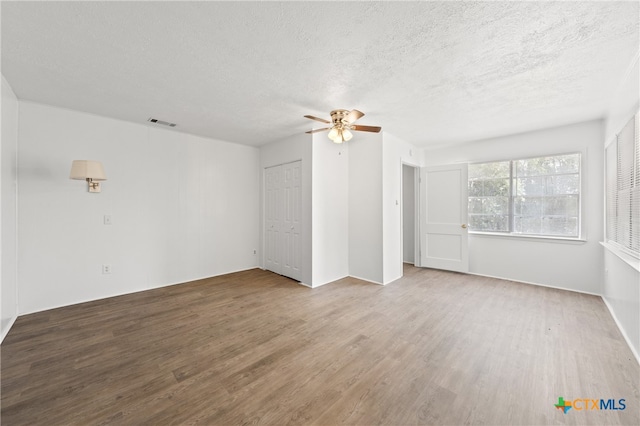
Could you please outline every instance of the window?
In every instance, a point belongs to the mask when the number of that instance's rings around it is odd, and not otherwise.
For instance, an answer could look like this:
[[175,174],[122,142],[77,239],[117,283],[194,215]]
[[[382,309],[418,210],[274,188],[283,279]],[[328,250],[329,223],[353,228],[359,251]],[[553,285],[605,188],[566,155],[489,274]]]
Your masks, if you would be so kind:
[[469,165],[468,171],[469,181],[469,229],[474,231],[509,232],[510,212],[510,192],[511,166],[510,161],[505,162],[498,162]]
[[606,149],[605,155],[606,159],[606,235],[607,241],[616,245],[636,256],[640,257],[640,177],[639,114],[636,114],[625,126]]
[[495,232],[524,235],[551,236],[577,238],[580,234],[580,153],[476,164],[469,164],[469,230],[479,232]]

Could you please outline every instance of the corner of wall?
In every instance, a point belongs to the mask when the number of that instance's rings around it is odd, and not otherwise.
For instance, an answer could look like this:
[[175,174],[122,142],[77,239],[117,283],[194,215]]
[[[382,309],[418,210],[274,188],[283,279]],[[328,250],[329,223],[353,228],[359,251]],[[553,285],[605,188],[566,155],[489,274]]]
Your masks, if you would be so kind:
[[395,281],[403,276],[403,243],[402,216],[402,184],[403,164],[419,166],[421,161],[419,153],[415,147],[407,142],[393,135],[386,133],[383,138],[383,173],[382,177],[383,195],[382,201],[383,221],[383,276],[382,283],[386,284]]
[[18,316],[17,248],[17,156],[18,140],[19,106],[18,99],[5,77],[1,74],[1,93],[2,97],[0,125],[2,133],[0,151],[0,223],[1,244],[0,248],[0,343],[4,340]]
[[328,140],[324,134],[314,134],[312,142],[312,248],[312,283],[314,287],[338,280],[348,275],[349,269],[349,185],[344,183],[348,181],[349,167],[349,158],[346,144],[335,144]]

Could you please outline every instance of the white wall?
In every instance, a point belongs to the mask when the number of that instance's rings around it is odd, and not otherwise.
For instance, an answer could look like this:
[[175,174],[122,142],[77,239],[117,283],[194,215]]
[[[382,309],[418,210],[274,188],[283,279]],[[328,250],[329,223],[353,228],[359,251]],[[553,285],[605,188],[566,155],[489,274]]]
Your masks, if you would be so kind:
[[1,289],[0,296],[1,300],[0,307],[0,341],[1,343],[18,315],[17,284],[17,276],[16,272],[17,262],[16,236],[17,224],[16,214],[17,194],[17,164],[18,118],[19,105],[16,96],[7,81],[2,75],[1,90],[2,97],[1,106],[1,118],[0,125],[1,129],[0,172],[1,195],[0,202],[0,211],[1,225],[0,229],[1,239],[0,285]]
[[415,185],[415,168],[407,165],[403,165],[402,170],[403,175],[402,180],[402,211],[403,257],[403,261],[414,265],[415,261]]
[[383,247],[383,284],[389,283],[402,277],[403,273],[402,244],[402,220],[400,207],[402,186],[402,163],[420,166],[420,155],[412,145],[388,133],[384,133],[383,140]]
[[604,253],[605,281],[603,296],[616,321],[629,345],[632,349],[637,360],[640,361],[640,273],[609,250],[605,248]]
[[640,59],[640,53],[636,53],[636,56],[631,60],[628,68],[622,81],[620,81],[619,86],[616,92],[612,97],[611,103],[608,111],[605,123],[605,135],[606,139],[605,144],[612,137],[619,132],[638,109],[640,106],[640,82],[638,77],[640,74],[640,69],[639,65]]
[[[605,275],[603,292],[603,296],[629,344],[635,353],[636,358],[640,363],[640,272],[622,260],[613,252],[605,247],[604,252]],[[638,78],[640,74],[638,54],[631,62],[626,74],[626,78],[621,81],[619,88],[612,101],[606,122],[606,131],[603,140],[606,145],[619,131],[640,107],[639,95],[640,91]]]
[[349,275],[380,284],[386,284],[403,276],[403,262],[402,253],[403,235],[401,210],[402,192],[402,163],[420,166],[420,153],[411,145],[388,133],[372,134],[359,133],[356,138],[349,141],[349,168],[348,173],[349,183]]
[[358,278],[382,284],[383,280],[383,244],[382,181],[383,177],[382,140],[382,134],[366,134],[360,133],[349,142],[348,198],[349,260],[349,275]]
[[[255,267],[258,261],[252,250],[258,248],[259,204],[259,153],[258,149],[78,112],[21,101],[19,121],[18,190],[19,195],[18,270],[20,314],[28,313]],[[102,161],[107,175],[101,194],[87,193],[87,183],[68,179],[71,162],[75,159],[92,159]],[[101,273],[102,264],[111,264],[113,272],[107,275]],[[104,214],[112,214],[113,225],[103,225]]]
[[301,283],[310,287],[313,286],[312,263],[312,142],[312,137],[303,133],[295,135],[283,140],[264,145],[260,149],[260,197],[259,201],[260,219],[259,236],[261,252],[259,258],[261,267],[264,268],[264,243],[263,238],[264,214],[263,207],[264,185],[263,181],[265,168],[300,160],[302,172],[302,227],[301,232],[302,258],[302,276]]
[[574,152],[583,153],[581,194],[584,243],[540,239],[469,234],[469,268],[472,273],[598,294],[602,292],[603,268],[602,246],[598,243],[603,239],[603,209],[602,205],[603,189],[603,158],[602,143],[604,126],[601,120],[588,122],[480,141],[471,142],[440,149],[423,151],[425,165],[435,165],[465,162],[478,162]]
[[327,138],[326,133],[313,134],[312,173],[312,257],[313,271],[312,286],[315,287],[349,276],[349,188],[348,181],[349,177],[348,168],[349,164],[348,143],[338,144],[333,143]]

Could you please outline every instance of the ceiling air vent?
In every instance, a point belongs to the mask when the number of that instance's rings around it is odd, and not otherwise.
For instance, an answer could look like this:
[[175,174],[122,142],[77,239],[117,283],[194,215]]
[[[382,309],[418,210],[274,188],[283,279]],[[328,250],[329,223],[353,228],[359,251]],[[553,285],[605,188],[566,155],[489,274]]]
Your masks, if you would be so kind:
[[149,122],[161,125],[172,127],[176,127],[176,125],[175,123],[171,123],[166,121],[160,120],[153,118],[149,118],[148,120]]

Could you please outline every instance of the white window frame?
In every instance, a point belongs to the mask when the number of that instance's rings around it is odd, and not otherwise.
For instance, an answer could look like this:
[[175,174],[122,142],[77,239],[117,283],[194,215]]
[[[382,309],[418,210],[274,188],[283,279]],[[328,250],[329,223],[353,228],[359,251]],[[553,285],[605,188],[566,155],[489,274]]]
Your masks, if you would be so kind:
[[[605,175],[604,173],[605,199],[605,220],[604,222],[605,240],[602,244],[610,251],[638,270],[637,264],[640,259],[640,251],[635,251],[631,248],[621,243],[611,236],[609,230],[611,225],[610,221],[611,219],[609,208],[610,195],[609,188],[610,183],[608,179],[610,168],[608,161],[609,150],[613,148],[616,159],[616,163],[614,167],[613,174],[615,181],[613,184],[615,188],[614,192],[618,193],[618,166],[617,162],[618,148],[618,139],[623,130],[631,120],[635,120],[634,147],[634,155],[636,156],[633,167],[633,173],[637,176],[640,172],[640,159],[637,158],[640,148],[639,144],[640,110],[634,114],[634,115],[624,122],[623,128],[611,138],[606,145],[604,151]],[[627,218],[623,220],[632,220],[631,216]],[[617,212],[617,203],[615,206]],[[630,233],[634,232],[630,229]]]
[[[510,162],[510,168],[509,208],[509,231],[481,231],[469,229],[469,233],[480,236],[497,236],[516,239],[539,239],[581,243],[586,241],[586,233],[582,226],[585,222],[583,209],[584,197],[583,175],[586,162],[586,153],[581,151],[569,151],[571,152],[548,153],[523,157],[519,157],[500,159],[470,163],[470,165],[503,162]],[[513,232],[514,214],[514,199],[515,197],[513,185],[514,177],[514,163],[518,161],[544,157],[550,157],[563,156],[566,155],[579,155],[579,168],[578,175],[579,179],[578,210],[578,236],[572,236],[553,235],[535,234],[528,234]]]

